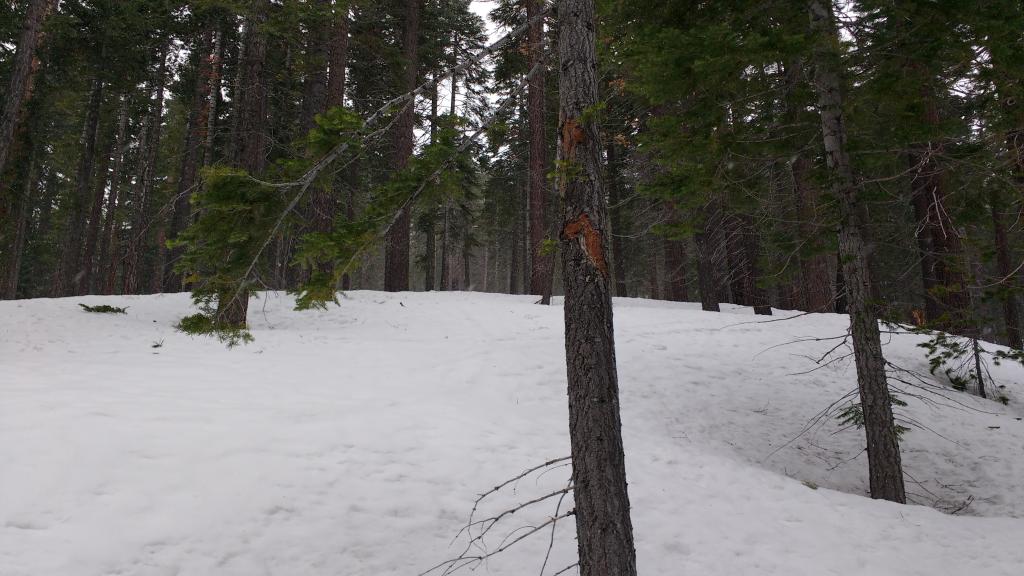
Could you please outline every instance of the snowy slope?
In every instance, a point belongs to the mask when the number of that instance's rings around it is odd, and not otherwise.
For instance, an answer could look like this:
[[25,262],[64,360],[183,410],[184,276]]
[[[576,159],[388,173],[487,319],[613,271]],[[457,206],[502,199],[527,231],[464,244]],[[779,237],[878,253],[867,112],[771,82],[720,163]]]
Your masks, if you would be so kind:
[[[233,350],[175,332],[172,324],[191,309],[186,295],[66,299],[0,302],[0,576],[416,575],[462,549],[451,541],[464,524],[476,495],[535,464],[568,454],[561,308],[532,305],[533,298],[469,293],[393,294],[354,292],[328,312],[293,312],[290,298],[269,293],[250,308],[256,343]],[[856,386],[852,364],[845,360],[805,374],[836,341],[789,341],[842,335],[845,320],[837,315],[813,315],[763,324],[741,308],[708,315],[691,305],[626,299],[615,301],[625,443],[641,575],[1020,575],[1024,568],[1024,373],[1007,365],[996,369],[1010,406],[947,390],[908,400],[903,417],[923,423],[907,435],[902,446],[914,507],[866,499],[866,464],[860,430],[841,430],[831,417],[801,434],[815,415]],[[483,570],[496,574],[539,574],[550,535],[545,531],[489,561]],[[484,516],[566,485],[567,467],[529,476],[482,506]],[[886,345],[887,357],[903,368],[926,371],[918,337],[900,335]],[[548,575],[575,561],[572,520],[558,524]],[[554,501],[508,519],[487,543],[493,550],[510,530],[542,521],[554,512]],[[128,315],[87,314],[76,303],[128,305]],[[961,508],[956,516],[934,510]]]

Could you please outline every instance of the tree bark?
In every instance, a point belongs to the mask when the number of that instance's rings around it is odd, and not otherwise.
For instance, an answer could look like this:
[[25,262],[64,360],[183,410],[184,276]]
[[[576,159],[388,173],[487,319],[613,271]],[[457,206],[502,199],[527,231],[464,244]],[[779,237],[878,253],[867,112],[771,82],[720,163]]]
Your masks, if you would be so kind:
[[867,244],[863,211],[859,197],[859,187],[854,176],[846,147],[847,137],[843,114],[843,103],[838,65],[840,56],[834,48],[840,44],[830,5],[820,0],[809,0],[811,26],[818,38],[814,51],[815,69],[814,80],[816,88],[827,164],[831,173],[832,191],[838,202],[840,223],[839,234],[840,259],[847,293],[858,385],[866,435],[871,497],[905,503],[906,498],[898,439],[887,381],[876,312],[871,302]]
[[90,198],[89,192],[94,168],[97,135],[104,88],[104,82],[98,76],[92,83],[81,143],[82,147],[76,177],[75,189],[71,199],[67,229],[65,233],[61,258],[55,279],[53,295],[58,297],[78,294],[83,279],[82,260],[83,235],[85,227],[86,212]]
[[[543,295],[549,280],[553,257],[549,254],[544,254],[543,248],[546,228],[545,222],[547,150],[545,139],[545,74],[539,73],[532,76],[529,81],[527,101],[529,133],[529,244],[531,258],[530,281],[530,294]],[[540,0],[526,0],[526,17],[531,23],[527,32],[528,69],[532,70],[543,63],[543,44],[544,22],[542,18],[536,18],[542,8]]]
[[1013,289],[1015,274],[1012,263],[1005,221],[1005,205],[998,190],[992,189],[990,193],[990,208],[992,217],[997,270],[1001,283],[1007,284],[1001,297],[1003,305],[1003,312],[1007,335],[1007,342],[1010,347],[1020,350],[1024,348],[1020,323],[1020,316],[1016,295]]
[[[405,291],[409,289],[410,223],[411,216],[409,207],[403,207],[393,226],[388,231],[385,241],[385,267],[384,290],[390,292]],[[403,92],[415,89],[418,65],[418,39],[420,19],[420,5],[422,0],[406,0],[402,47],[403,53],[403,80],[401,88]],[[415,111],[413,101],[400,112],[395,129],[394,154],[392,164],[395,171],[404,170],[413,152]]]
[[13,64],[0,118],[0,176],[4,172],[18,121],[24,104],[28,99],[38,65],[36,53],[43,36],[42,28],[45,20],[56,4],[56,0],[30,0],[13,59]]
[[598,101],[594,0],[562,0],[559,7],[560,96],[558,166],[565,167],[559,177],[559,188],[564,203],[561,234],[563,278],[565,293],[565,334],[569,405],[569,421],[580,572],[581,576],[633,576],[637,575],[622,439],[614,339],[610,278],[608,269],[607,204],[602,190],[601,143],[596,123],[589,113]]

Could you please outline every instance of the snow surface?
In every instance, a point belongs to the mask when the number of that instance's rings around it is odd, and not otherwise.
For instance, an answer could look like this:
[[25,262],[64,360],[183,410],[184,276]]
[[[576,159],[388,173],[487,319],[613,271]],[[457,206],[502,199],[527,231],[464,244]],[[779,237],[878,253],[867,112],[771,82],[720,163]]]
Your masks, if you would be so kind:
[[[187,294],[0,302],[0,575],[251,576],[267,575],[414,576],[462,550],[455,538],[478,494],[542,461],[568,455],[562,308],[533,305],[534,298],[472,293],[351,293],[327,312],[293,312],[291,298],[270,293],[250,306],[255,343],[229,351],[214,340],[178,334],[172,325],[191,310]],[[831,415],[808,427],[818,413],[856,387],[852,363],[846,359],[809,372],[837,340],[789,342],[844,334],[845,317],[819,314],[763,323],[743,308],[705,314],[692,305],[617,298],[616,323],[625,440],[639,570],[643,575],[1024,575],[1024,370],[1006,365],[995,369],[1009,406],[952,391],[906,390],[902,418],[918,422],[901,445],[914,507],[868,500],[862,431],[841,428]],[[483,502],[479,518],[565,486],[570,470],[556,467],[530,476]],[[494,574],[539,575],[551,534],[544,530],[478,568]],[[554,500],[505,518],[485,544],[493,551],[512,530],[541,522],[554,513]],[[885,345],[895,365],[927,373],[919,336],[898,335]],[[545,575],[575,562],[572,519],[559,523]],[[85,314],[78,303],[129,306],[127,315]]]

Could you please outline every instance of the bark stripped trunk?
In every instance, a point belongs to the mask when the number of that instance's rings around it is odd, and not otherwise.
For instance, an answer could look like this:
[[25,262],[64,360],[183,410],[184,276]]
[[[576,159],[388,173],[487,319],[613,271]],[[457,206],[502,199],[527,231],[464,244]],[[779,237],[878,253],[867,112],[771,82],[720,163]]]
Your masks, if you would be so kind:
[[13,59],[13,65],[0,119],[0,174],[3,174],[23,105],[28,99],[39,63],[36,54],[43,35],[42,31],[43,23],[55,5],[57,0],[30,0]]
[[622,441],[612,313],[610,277],[608,268],[607,205],[602,190],[600,136],[595,121],[586,114],[598,103],[594,0],[562,0],[558,7],[560,71],[559,166],[571,166],[559,175],[559,189],[564,202],[561,234],[563,277],[565,292],[565,333],[575,510],[581,576],[633,576],[637,574]]
[[820,0],[809,0],[811,26],[819,38],[814,51],[815,65],[814,81],[818,96],[824,146],[828,166],[832,174],[832,189],[838,203],[840,221],[839,238],[840,259],[848,300],[858,384],[866,434],[871,497],[905,503],[906,499],[898,440],[887,381],[876,312],[871,302],[867,245],[862,206],[858,197],[858,189],[846,149],[846,132],[838,67],[839,57],[834,47],[839,45],[831,8]]
[[83,133],[81,140],[82,150],[77,171],[75,189],[72,196],[68,223],[68,227],[65,233],[61,258],[55,278],[53,295],[58,297],[78,294],[84,275],[82,269],[82,249],[87,207],[90,199],[89,193],[94,169],[97,135],[104,88],[104,81],[97,77],[92,83]]
[[[545,234],[545,222],[547,149],[545,139],[544,109],[545,101],[545,75],[540,73],[532,76],[528,83],[528,95],[527,99],[529,135],[529,245],[531,266],[530,271],[530,294],[543,295],[548,284],[553,264],[552,255],[543,253]],[[526,0],[526,17],[531,23],[528,29],[527,36],[528,70],[532,70],[543,62],[543,42],[544,20],[536,17],[542,8],[540,0]]]
[[[409,290],[410,222],[410,208],[403,208],[394,224],[387,233],[385,244],[385,267],[384,290],[390,292]],[[415,89],[418,65],[418,40],[421,0],[406,0],[402,47],[403,53],[403,80],[401,88],[403,92]],[[395,148],[392,166],[396,171],[404,170],[413,152],[414,136],[414,101],[400,112],[396,123],[395,134]]]

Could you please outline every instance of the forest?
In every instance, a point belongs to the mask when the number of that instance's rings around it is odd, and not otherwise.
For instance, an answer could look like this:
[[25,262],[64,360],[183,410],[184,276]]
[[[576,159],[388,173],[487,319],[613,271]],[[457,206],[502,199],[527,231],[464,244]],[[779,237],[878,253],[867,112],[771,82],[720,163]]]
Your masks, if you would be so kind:
[[[0,377],[10,361],[11,395],[50,359],[74,372],[66,353],[111,330],[83,324],[103,313],[144,315],[166,330],[131,362],[169,353],[168,340],[185,347],[177,367],[152,368],[168,382],[191,361],[226,375],[255,349],[324,357],[280,337],[270,315],[306,340],[378,338],[374,321],[403,326],[420,342],[408,355],[433,346],[432,325],[502,347],[508,338],[533,338],[520,323],[539,314],[558,354],[540,353],[560,387],[566,458],[537,448],[458,489],[470,493],[526,470],[520,478],[570,466],[569,482],[462,528],[467,550],[440,565],[363,564],[351,574],[450,573],[477,569],[528,537],[545,541],[529,558],[541,563],[539,575],[627,576],[679,566],[678,558],[634,537],[631,511],[633,384],[636,340],[699,364],[701,375],[732,366],[749,376],[721,376],[731,386],[763,371],[803,391],[828,381],[829,393],[795,392],[793,424],[760,455],[799,445],[808,429],[831,425],[847,445],[819,458],[834,468],[859,466],[857,480],[836,480],[803,460],[778,472],[804,483],[890,502],[998,518],[1001,538],[1020,537],[1024,492],[975,498],[989,473],[960,460],[983,440],[947,411],[992,415],[977,429],[1005,432],[992,458],[1024,473],[1020,405],[1024,398],[1024,3],[1019,0],[255,0],[1,0],[0,19],[0,301]],[[979,574],[1012,574],[1021,553],[1009,551],[987,565],[973,556],[959,566]],[[558,521],[576,526],[566,568],[550,564]],[[511,516],[539,503],[549,514],[483,546]],[[106,371],[121,365],[112,331],[84,360]],[[930,432],[961,447],[955,455],[912,444]],[[727,330],[738,323],[750,350],[700,332]],[[25,559],[12,574],[72,574]],[[815,573],[816,559],[777,566],[780,573]],[[310,564],[268,563],[288,573],[322,573]],[[731,393],[732,402],[763,397],[746,386]],[[720,568],[723,574],[753,573],[757,562]],[[794,345],[803,352],[788,357],[759,354]],[[908,472],[934,474],[933,493]],[[663,338],[646,339],[662,322],[675,323]],[[887,563],[869,573],[914,574]],[[353,357],[352,375],[378,374]],[[521,341],[507,350],[507,359],[529,354]],[[681,573],[716,573],[696,561]],[[198,563],[181,574],[219,573]],[[0,424],[0,445],[19,436]],[[406,309],[374,312],[370,300]],[[325,328],[332,315],[359,319]],[[8,446],[0,459],[29,458]],[[400,335],[378,344],[404,350]],[[945,482],[934,465],[956,467]],[[347,559],[323,560],[338,574]],[[503,302],[524,308],[506,319]],[[221,573],[258,573],[241,564]],[[917,549],[921,574],[929,554]],[[119,573],[156,574],[138,566]]]

